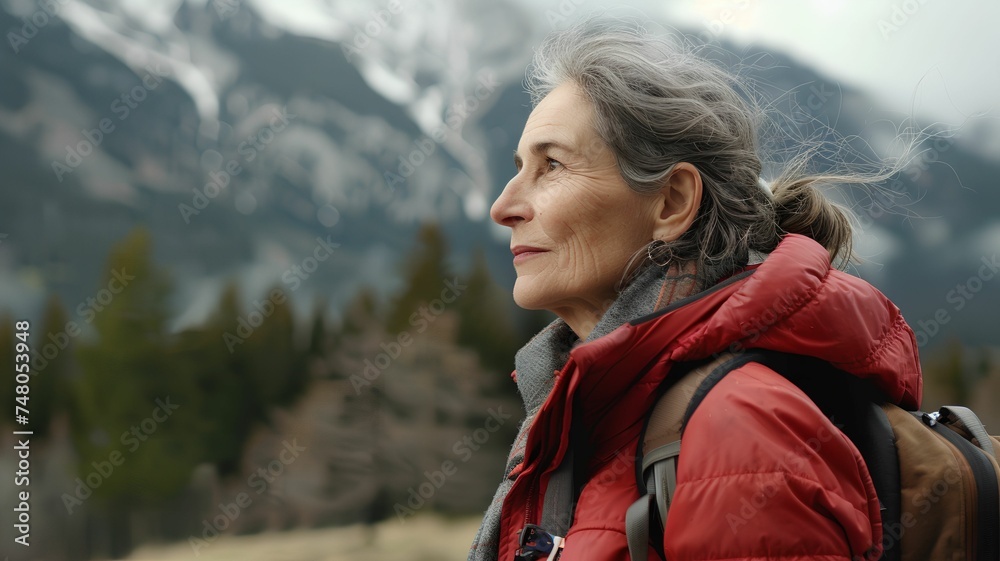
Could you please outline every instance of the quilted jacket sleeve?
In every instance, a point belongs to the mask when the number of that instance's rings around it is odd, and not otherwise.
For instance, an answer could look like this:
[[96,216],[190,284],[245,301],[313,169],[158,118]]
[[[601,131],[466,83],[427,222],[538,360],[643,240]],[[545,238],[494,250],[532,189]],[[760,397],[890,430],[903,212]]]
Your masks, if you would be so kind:
[[882,534],[878,505],[870,476],[858,451],[798,388],[767,368],[753,362],[729,374],[708,396],[691,418],[683,438],[678,474],[678,485],[665,530],[665,550],[670,561],[783,559],[788,560],[848,560],[877,558]]

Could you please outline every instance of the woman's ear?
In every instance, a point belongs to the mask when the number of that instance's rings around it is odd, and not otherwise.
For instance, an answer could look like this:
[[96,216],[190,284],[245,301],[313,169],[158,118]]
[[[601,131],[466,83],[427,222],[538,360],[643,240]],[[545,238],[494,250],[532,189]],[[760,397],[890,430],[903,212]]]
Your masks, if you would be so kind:
[[667,177],[658,199],[660,207],[654,223],[653,238],[668,242],[676,240],[688,230],[697,216],[702,196],[703,183],[700,173],[694,165],[687,162],[678,162]]

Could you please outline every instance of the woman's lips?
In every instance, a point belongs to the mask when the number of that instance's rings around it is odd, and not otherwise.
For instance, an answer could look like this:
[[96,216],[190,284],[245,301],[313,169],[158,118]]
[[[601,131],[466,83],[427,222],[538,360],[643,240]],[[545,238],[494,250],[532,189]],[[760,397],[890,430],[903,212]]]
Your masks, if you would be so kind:
[[548,251],[548,250],[543,249],[531,246],[518,245],[511,248],[512,253],[514,254],[513,263],[518,264]]

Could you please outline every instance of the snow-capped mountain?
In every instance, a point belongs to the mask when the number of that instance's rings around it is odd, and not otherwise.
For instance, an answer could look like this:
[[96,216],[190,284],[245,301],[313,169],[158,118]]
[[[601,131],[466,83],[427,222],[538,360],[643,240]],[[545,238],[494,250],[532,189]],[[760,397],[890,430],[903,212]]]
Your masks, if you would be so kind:
[[[296,305],[304,309],[320,294],[336,309],[366,283],[385,293],[397,288],[399,267],[420,221],[441,221],[460,261],[481,244],[502,283],[513,279],[504,231],[489,222],[487,209],[513,171],[510,156],[530,108],[521,84],[532,48],[553,26],[548,18],[515,2],[444,3],[427,0],[360,2],[236,0],[109,0],[36,2],[0,0],[0,26],[8,43],[0,51],[0,161],[5,173],[0,195],[0,291],[0,308],[34,317],[47,293],[57,292],[70,310],[98,289],[109,247],[136,225],[145,225],[153,234],[157,262],[170,270],[176,285],[177,327],[199,321],[211,310],[223,281],[238,277],[248,298],[258,297],[315,250],[318,237],[337,243],[335,255],[295,286]],[[913,324],[946,307],[957,320],[943,329],[975,342],[996,340],[989,311],[1000,303],[1000,288],[987,285],[975,294],[976,305],[953,311],[948,292],[978,272],[980,261],[1000,249],[1000,197],[994,180],[1000,164],[969,148],[970,130],[930,140],[881,201],[905,205],[884,213],[863,196],[850,197],[865,229],[857,248],[868,261],[857,270],[896,300]],[[905,114],[873,105],[869,97],[783,54],[727,44],[717,59],[767,87],[758,89],[785,118],[778,126],[808,136],[822,125],[887,155]]]

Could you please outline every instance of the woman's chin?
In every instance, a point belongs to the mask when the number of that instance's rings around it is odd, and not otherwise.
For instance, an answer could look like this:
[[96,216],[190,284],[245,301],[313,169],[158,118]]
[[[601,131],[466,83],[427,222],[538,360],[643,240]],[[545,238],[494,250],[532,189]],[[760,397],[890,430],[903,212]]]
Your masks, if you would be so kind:
[[518,306],[524,309],[531,310],[546,309],[544,303],[545,300],[532,285],[531,281],[519,278],[515,283],[513,291],[513,299]]

